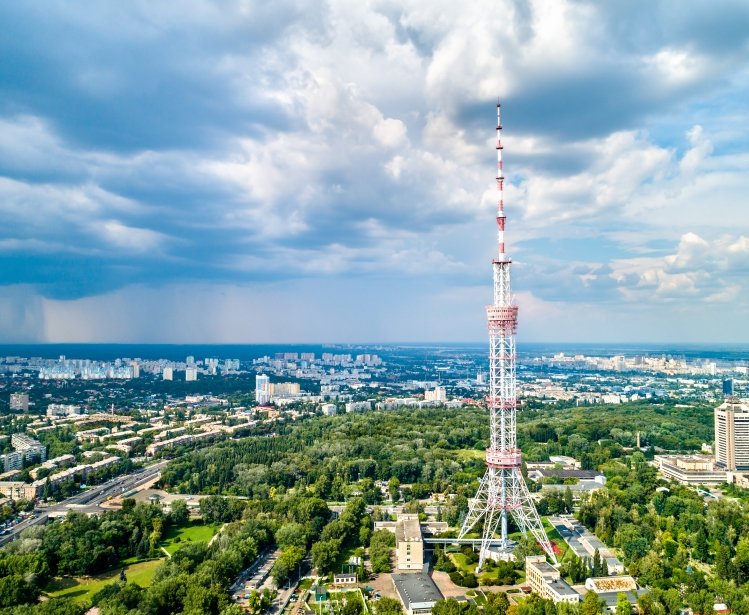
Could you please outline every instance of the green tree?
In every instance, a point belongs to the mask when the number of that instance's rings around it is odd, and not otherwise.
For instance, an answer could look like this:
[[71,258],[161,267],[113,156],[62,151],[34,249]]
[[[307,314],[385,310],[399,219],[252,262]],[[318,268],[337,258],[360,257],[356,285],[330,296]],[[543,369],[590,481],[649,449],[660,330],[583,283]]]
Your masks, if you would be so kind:
[[342,610],[342,615],[361,615],[363,611],[361,600],[357,596],[354,598],[347,598],[344,606]]
[[280,586],[296,573],[299,566],[305,555],[304,549],[294,545],[290,545],[282,550],[271,571],[271,575],[274,579],[277,586]]
[[487,600],[484,606],[484,615],[506,615],[510,605],[507,596],[504,592],[487,592]]
[[397,502],[399,498],[399,493],[401,482],[397,477],[391,477],[388,483],[388,489],[390,497],[393,502]]
[[532,555],[538,555],[543,552],[541,548],[533,537],[529,535],[523,535],[518,542],[514,552],[515,561],[520,565],[524,565],[526,557]]
[[20,575],[11,575],[0,578],[0,607],[9,607],[36,601],[38,593],[33,585],[29,583]]
[[615,613],[617,615],[631,615],[631,605],[625,593],[621,592],[618,593]]
[[313,545],[311,551],[312,564],[317,568],[320,573],[327,573],[331,571],[339,556],[341,547],[341,540],[332,539],[330,540],[321,540]]
[[177,525],[184,525],[189,519],[189,511],[186,502],[181,499],[177,499],[172,502],[171,507],[170,517],[173,523]]
[[400,602],[396,599],[388,597],[382,597],[374,603],[375,615],[403,615],[403,610]]
[[462,615],[463,609],[462,604],[453,598],[447,598],[436,602],[432,610],[432,615]]
[[295,546],[306,550],[307,538],[304,526],[299,523],[291,522],[283,525],[276,531],[275,538],[278,545],[282,549],[289,546]]
[[571,490],[569,486],[564,490],[564,502],[565,508],[567,513],[572,513],[574,509],[573,495]]
[[596,593],[592,591],[588,591],[585,596],[581,604],[581,615],[600,615],[603,611],[603,602],[598,597]]

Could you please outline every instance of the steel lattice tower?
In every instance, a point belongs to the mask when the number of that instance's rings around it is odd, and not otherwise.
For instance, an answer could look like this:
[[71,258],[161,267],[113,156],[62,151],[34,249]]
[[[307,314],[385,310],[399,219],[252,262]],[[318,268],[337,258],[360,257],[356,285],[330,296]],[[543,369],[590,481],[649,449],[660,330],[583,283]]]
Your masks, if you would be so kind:
[[[508,537],[508,511],[512,516],[524,535],[530,532],[555,564],[556,558],[521,472],[521,451],[517,446],[516,423],[517,400],[516,357],[516,334],[518,309],[511,294],[510,275],[511,259],[505,255],[504,235],[506,218],[503,200],[503,175],[502,156],[500,103],[498,101],[496,134],[498,209],[496,219],[498,231],[498,256],[492,261],[493,273],[493,303],[487,307],[490,346],[489,359],[489,392],[487,403],[490,420],[490,444],[486,451],[486,472],[480,483],[476,496],[469,504],[469,510],[460,532],[460,540],[483,518],[482,539],[478,565],[480,570],[489,553],[489,547],[493,545],[508,557],[513,549]],[[499,540],[494,534],[499,533]]]

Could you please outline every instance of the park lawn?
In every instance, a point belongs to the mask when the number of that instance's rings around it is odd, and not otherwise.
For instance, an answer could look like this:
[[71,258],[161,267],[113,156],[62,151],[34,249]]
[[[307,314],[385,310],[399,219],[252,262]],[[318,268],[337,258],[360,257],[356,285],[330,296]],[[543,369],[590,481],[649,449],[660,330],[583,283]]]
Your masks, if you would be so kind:
[[486,454],[485,450],[465,449],[457,449],[453,452],[455,452],[456,456],[462,460],[467,461],[473,459],[484,459]]
[[160,546],[168,552],[170,556],[186,544],[198,542],[209,542],[222,526],[219,524],[207,524],[197,520],[189,523],[183,526],[178,527],[170,526]]
[[[466,573],[471,573],[475,575],[476,563],[469,563],[464,553],[459,552],[457,553],[449,553],[448,556],[458,569],[465,574]],[[485,576],[488,578],[497,578],[497,571],[494,570],[490,572],[482,572],[479,576]]]
[[542,523],[545,531],[548,537],[559,549],[560,553],[557,553],[557,558],[560,562],[565,559],[570,549],[566,542],[553,526],[548,521],[547,517],[542,517]]
[[[78,604],[89,600],[106,585],[119,580],[121,567],[112,571],[91,577],[76,578],[66,577],[54,580],[48,585],[46,593],[51,597],[69,598]],[[125,566],[125,571],[128,583],[135,583],[142,587],[150,586],[156,569],[163,560],[158,559],[135,563]]]

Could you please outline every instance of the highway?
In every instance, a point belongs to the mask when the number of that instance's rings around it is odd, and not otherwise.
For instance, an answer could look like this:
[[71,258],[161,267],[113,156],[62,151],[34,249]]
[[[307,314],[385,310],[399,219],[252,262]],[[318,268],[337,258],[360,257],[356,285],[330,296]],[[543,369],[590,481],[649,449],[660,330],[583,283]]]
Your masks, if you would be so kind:
[[37,506],[34,511],[35,516],[24,520],[12,527],[10,533],[0,537],[0,546],[16,539],[23,530],[34,525],[45,523],[51,514],[62,514],[81,506],[86,506],[94,510],[106,499],[126,492],[157,477],[168,461],[162,461],[129,474],[116,477],[100,485],[95,486],[58,503],[48,506]]

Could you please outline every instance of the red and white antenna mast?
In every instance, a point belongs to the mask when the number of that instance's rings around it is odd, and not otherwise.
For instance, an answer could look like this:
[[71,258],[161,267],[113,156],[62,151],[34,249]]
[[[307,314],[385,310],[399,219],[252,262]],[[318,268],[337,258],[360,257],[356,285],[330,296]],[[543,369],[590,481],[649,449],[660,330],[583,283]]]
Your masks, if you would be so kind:
[[505,253],[504,173],[502,159],[502,143],[501,106],[498,100],[496,136],[498,205],[496,219],[498,238],[498,255],[492,262],[493,274],[493,303],[487,307],[490,348],[489,355],[489,392],[487,403],[490,420],[490,444],[486,451],[486,472],[480,483],[476,497],[470,502],[469,509],[459,535],[460,540],[483,518],[482,540],[478,566],[479,570],[487,557],[511,559],[514,546],[508,537],[508,512],[512,515],[522,534],[530,532],[555,564],[556,558],[521,472],[521,451],[517,447],[516,420],[517,406],[516,337],[518,306],[513,303],[510,280],[511,259]]

